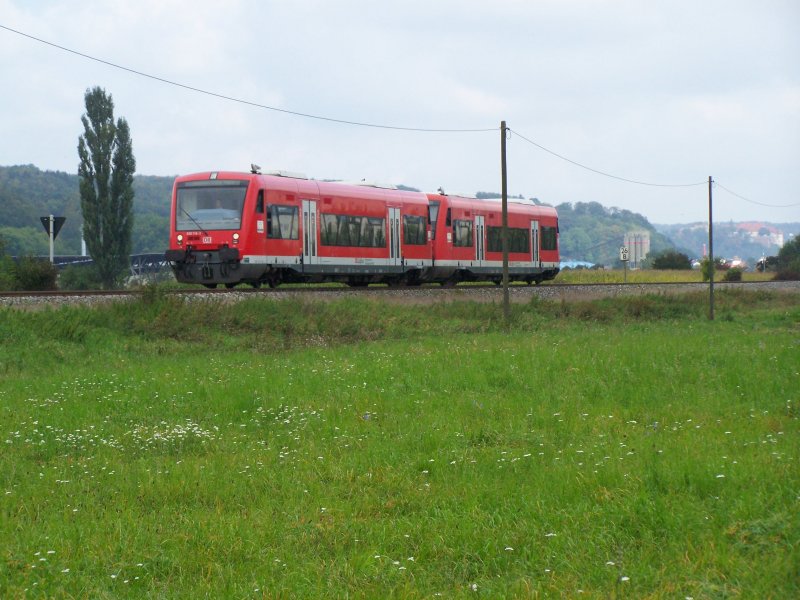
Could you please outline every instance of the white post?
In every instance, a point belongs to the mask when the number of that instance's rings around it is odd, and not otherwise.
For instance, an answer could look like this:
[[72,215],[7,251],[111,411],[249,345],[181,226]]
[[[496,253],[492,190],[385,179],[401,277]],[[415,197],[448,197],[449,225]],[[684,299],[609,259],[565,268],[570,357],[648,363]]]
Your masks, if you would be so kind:
[[49,216],[49,256],[51,264],[55,263],[54,262],[54,217],[51,213]]

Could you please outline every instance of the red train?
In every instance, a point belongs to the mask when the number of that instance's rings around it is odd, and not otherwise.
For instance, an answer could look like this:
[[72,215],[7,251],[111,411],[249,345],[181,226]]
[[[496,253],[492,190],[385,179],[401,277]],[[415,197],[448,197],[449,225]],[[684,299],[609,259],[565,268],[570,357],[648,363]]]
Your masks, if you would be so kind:
[[[276,286],[283,282],[313,282],[340,281],[355,287],[375,283],[415,285],[432,281],[446,285],[464,281],[502,281],[501,203],[455,196],[404,191],[376,185],[335,183],[310,180],[301,175],[281,172],[262,175],[256,167],[250,173],[209,172],[177,177],[173,188],[170,243],[166,255],[178,280],[212,288],[222,283],[229,288],[241,283]],[[509,279],[534,283],[554,278],[559,270],[558,231],[557,213],[553,208],[513,202],[508,203]]]

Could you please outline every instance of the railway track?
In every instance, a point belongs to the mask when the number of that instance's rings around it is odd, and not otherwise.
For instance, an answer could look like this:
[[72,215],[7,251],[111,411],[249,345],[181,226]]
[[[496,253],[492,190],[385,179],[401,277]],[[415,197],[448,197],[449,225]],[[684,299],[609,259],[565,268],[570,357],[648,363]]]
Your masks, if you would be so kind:
[[[247,298],[264,297],[275,299],[313,297],[317,299],[335,299],[360,296],[385,300],[419,303],[456,300],[495,301],[502,299],[502,287],[482,284],[475,285],[463,284],[453,287],[432,286],[398,287],[376,286],[357,288],[322,286],[286,286],[273,289],[267,288],[255,289],[244,287],[229,289],[181,289],[165,290],[161,293],[192,299],[220,300],[230,301]],[[686,282],[663,282],[659,283],[620,283],[564,284],[556,283],[537,286],[513,285],[509,287],[509,294],[512,302],[523,302],[535,297],[559,300],[574,300],[631,295],[683,293],[708,290],[708,283]],[[153,292],[147,290],[91,290],[83,291],[0,292],[0,306],[15,306],[81,304],[134,299]],[[715,282],[715,289],[720,290],[732,289],[769,290],[800,294],[800,282]]]

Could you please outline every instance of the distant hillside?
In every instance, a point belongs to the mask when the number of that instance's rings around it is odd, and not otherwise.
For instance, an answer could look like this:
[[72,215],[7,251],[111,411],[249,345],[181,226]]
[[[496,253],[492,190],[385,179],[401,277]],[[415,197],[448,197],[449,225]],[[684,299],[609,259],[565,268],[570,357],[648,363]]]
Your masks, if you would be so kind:
[[555,207],[559,215],[560,245],[562,260],[580,260],[613,267],[618,263],[619,249],[626,233],[637,231],[649,231],[651,253],[675,247],[672,241],[655,229],[644,216],[630,211],[613,208],[607,208],[596,202],[563,203]]
[[[800,234],[800,223],[769,223],[765,222],[721,223],[714,222],[714,256],[729,258],[739,257],[752,265],[763,255],[776,255],[782,245],[789,241],[791,237]],[[687,249],[690,257],[700,257],[708,242],[708,222],[667,225],[654,225],[659,231],[670,238],[678,245]]]
[[[58,236],[55,247],[57,254],[80,254],[80,230],[82,222],[77,175],[53,171],[43,171],[32,165],[0,167],[0,237],[6,245],[6,252],[17,255],[29,254],[40,255],[48,253],[48,239],[39,218],[50,214],[66,217],[66,221]],[[134,252],[161,252],[166,249],[168,237],[169,203],[174,177],[161,177],[136,175],[134,181],[135,192],[133,246]]]

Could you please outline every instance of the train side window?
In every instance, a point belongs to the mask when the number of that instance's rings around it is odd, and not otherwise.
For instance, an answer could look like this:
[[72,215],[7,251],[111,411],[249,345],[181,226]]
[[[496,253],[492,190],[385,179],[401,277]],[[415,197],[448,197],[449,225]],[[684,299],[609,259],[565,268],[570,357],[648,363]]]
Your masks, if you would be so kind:
[[453,246],[458,247],[473,247],[473,222],[470,220],[453,220]]
[[386,247],[386,242],[385,230],[386,220],[382,218],[362,216],[342,215],[323,213],[320,216],[320,244],[326,246],[375,247]]
[[423,245],[427,243],[426,236],[425,219],[423,216],[403,215],[403,243],[407,245]]
[[542,227],[541,236],[541,250],[557,250],[557,227]]
[[435,239],[436,233],[436,227],[438,219],[438,215],[440,203],[438,202],[430,202],[428,209],[428,217],[429,223],[431,227],[431,239]]
[[273,239],[289,239],[294,240],[299,239],[299,212],[298,207],[285,205],[269,205],[267,208],[267,237]]
[[450,227],[452,223],[451,218],[451,208],[449,208],[447,209],[446,218],[446,227]]
[[[530,252],[530,230],[521,228],[508,228],[508,246],[509,252],[515,252],[526,253]],[[487,229],[487,250],[490,252],[502,252],[502,227],[497,227],[489,226]]]
[[260,214],[264,214],[264,190],[259,190],[257,197],[256,208],[256,213]]

